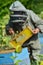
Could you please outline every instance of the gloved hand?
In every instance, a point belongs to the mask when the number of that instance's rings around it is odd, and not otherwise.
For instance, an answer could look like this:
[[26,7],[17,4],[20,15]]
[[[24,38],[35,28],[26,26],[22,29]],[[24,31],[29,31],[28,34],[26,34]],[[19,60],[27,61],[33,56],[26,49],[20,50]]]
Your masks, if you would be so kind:
[[37,29],[32,30],[33,34],[35,34],[39,33],[40,29],[39,28],[35,28]]

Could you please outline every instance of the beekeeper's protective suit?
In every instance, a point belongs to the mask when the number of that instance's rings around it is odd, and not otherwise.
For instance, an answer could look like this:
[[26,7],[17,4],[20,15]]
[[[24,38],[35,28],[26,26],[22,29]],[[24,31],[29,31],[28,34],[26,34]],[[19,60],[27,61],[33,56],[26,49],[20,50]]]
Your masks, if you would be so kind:
[[[39,28],[40,29],[40,32],[43,32],[43,21],[41,20],[41,18],[38,17],[32,10],[29,10],[25,8],[19,1],[16,1],[10,6],[10,10],[12,13],[10,16],[12,19],[10,20],[10,22],[15,23],[15,22],[24,22],[22,26],[24,29],[26,26],[30,26],[30,28],[35,29],[35,28]],[[34,61],[35,62],[35,60],[39,60],[39,57],[37,55],[39,55],[40,54],[40,49],[41,49],[40,43],[38,38],[38,33],[34,35],[33,35],[33,37],[30,39],[29,43],[25,43],[23,46],[26,46],[26,44],[29,50],[29,44],[33,48],[31,49],[32,50],[32,56],[30,52],[30,58],[33,57]],[[34,64],[35,65],[36,63],[34,63],[32,64],[32,61],[31,61],[31,65],[33,65]],[[24,25],[24,24],[26,24]],[[24,27],[23,26],[24,26]],[[30,59],[31,60],[31,59]]]

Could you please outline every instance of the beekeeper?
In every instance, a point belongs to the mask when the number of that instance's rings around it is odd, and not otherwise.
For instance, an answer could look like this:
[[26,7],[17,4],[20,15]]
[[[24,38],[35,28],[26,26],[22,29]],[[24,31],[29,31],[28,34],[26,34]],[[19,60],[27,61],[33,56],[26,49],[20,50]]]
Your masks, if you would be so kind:
[[[24,5],[20,3],[22,2],[16,1],[13,3],[12,4],[10,7],[10,11],[11,11],[9,24],[10,26],[10,22],[12,26],[12,23],[16,25],[13,25],[13,28],[16,28],[15,30],[17,31],[17,30],[21,31],[19,30],[22,29],[26,27],[27,26],[28,26],[32,29],[33,33],[33,35],[31,39],[24,44],[23,45],[22,47],[26,47],[27,45],[28,50],[30,53],[29,57],[30,55],[30,59],[31,65],[37,65],[36,61],[37,63],[37,60],[40,60],[38,56],[40,53],[41,46],[39,40],[38,35],[39,31],[41,34],[43,31],[43,20],[42,22],[41,18],[40,18],[31,10],[27,9],[23,6]],[[18,25],[18,23],[19,23],[19,24]],[[14,26],[15,26],[16,27],[14,27]]]

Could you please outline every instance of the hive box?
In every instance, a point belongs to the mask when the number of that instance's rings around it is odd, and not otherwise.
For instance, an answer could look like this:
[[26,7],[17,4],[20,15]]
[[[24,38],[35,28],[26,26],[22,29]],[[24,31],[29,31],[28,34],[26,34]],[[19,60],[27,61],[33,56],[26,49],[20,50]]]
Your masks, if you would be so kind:
[[32,30],[28,27],[26,28],[13,38],[11,42],[9,43],[11,44],[14,49],[15,47],[15,51],[16,49],[20,51],[21,50],[21,46],[22,46],[24,42],[31,38],[33,34]]
[[[30,65],[29,55],[28,52],[27,48],[25,48],[21,50],[23,51],[20,53],[16,53],[12,52],[12,53],[0,54],[0,65],[13,65],[16,61],[21,60],[21,63],[20,61],[18,65],[26,65],[24,64],[29,65]],[[11,59],[12,55],[14,58],[16,54],[17,57],[15,59]]]
[[12,53],[6,53],[4,54],[0,54],[0,65],[5,65],[9,64],[10,65],[14,63],[12,59],[10,58],[12,55]]

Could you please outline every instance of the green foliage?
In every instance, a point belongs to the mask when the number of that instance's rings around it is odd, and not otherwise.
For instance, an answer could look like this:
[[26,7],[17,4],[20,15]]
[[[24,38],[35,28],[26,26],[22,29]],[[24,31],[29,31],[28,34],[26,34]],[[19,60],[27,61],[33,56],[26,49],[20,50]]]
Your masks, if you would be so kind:
[[10,39],[11,41],[11,36],[7,36],[5,30],[5,26],[8,22],[9,18],[9,15],[7,15],[2,18],[0,18],[0,50],[3,50],[12,48],[12,47],[9,43]]
[[15,58],[16,60],[17,56],[11,56],[10,58],[14,60]]
[[10,4],[15,0],[3,0],[5,1],[1,0],[0,1],[0,16],[2,16],[9,13],[9,8]]
[[43,19],[43,12],[42,10],[39,16]]
[[15,65],[19,65],[19,62],[22,62],[22,60],[18,60],[13,64]]
[[14,59],[14,65],[19,65],[20,62],[22,62],[22,60],[19,60],[15,61],[15,59],[18,57],[16,56],[17,55],[13,56],[10,57],[13,61]]
[[[42,10],[43,12],[43,0],[38,1],[40,0],[19,0],[26,8],[32,10],[37,13],[39,14]],[[3,0],[5,1],[1,0],[0,1],[0,15],[1,17],[7,14],[9,14],[9,8],[11,4],[15,1],[17,0]]]

